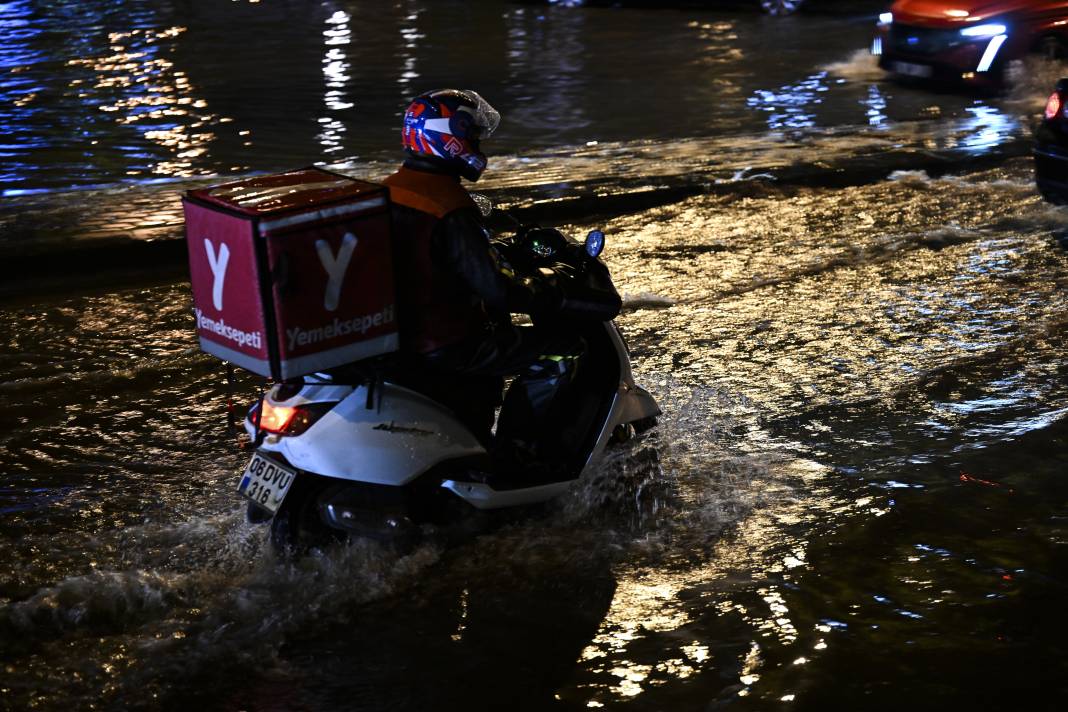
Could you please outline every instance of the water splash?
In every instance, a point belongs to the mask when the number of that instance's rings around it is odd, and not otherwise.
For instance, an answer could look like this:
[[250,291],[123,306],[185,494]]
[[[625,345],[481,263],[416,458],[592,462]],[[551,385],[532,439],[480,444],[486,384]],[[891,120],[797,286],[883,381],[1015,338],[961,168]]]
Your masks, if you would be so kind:
[[886,79],[886,72],[878,67],[878,58],[871,54],[868,49],[858,49],[842,60],[823,65],[821,69],[831,75],[851,81],[862,82],[878,82]]
[[781,458],[777,445],[760,442],[758,407],[740,395],[706,387],[686,385],[669,378],[660,378],[651,386],[663,411],[657,428],[610,453],[594,472],[587,476],[566,496],[561,507],[565,521],[580,521],[600,512],[610,526],[630,527],[634,532],[633,541],[643,550],[677,547],[679,538],[705,541],[747,516],[755,508],[763,505],[765,490],[754,486],[755,482],[774,479],[773,471]]
[[1024,59],[1011,62],[1007,72],[1008,90],[1003,103],[1011,109],[1029,114],[1039,114],[1043,109],[1047,99],[1059,79],[1068,74],[1068,66],[1063,61],[1047,59],[1039,56],[1029,56]]
[[[400,557],[368,541],[335,547],[298,560],[278,559],[266,544],[266,528],[245,523],[242,511],[169,525],[147,525],[122,531],[121,546],[130,550],[129,566],[68,577],[24,600],[0,604],[0,635],[5,651],[47,655],[57,646],[74,646],[106,636],[109,648],[118,645],[135,664],[114,666],[97,684],[109,701],[135,705],[151,692],[162,694],[170,687],[166,680],[215,674],[218,670],[233,670],[252,660],[270,660],[287,635],[324,619],[334,619],[347,607],[376,600],[406,586],[439,559],[440,551],[430,544]],[[60,655],[55,666],[76,665],[77,661]],[[44,690],[43,694],[65,695],[72,691]]]
[[676,301],[669,297],[650,292],[640,292],[635,294],[628,293],[624,293],[622,299],[624,309],[629,310],[654,309],[664,309],[672,307]]

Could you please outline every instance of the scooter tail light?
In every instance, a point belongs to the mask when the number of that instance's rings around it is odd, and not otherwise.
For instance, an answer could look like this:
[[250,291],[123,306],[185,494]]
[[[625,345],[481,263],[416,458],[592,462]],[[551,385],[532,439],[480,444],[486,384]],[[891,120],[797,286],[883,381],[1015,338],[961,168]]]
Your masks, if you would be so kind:
[[1058,117],[1061,113],[1063,105],[1063,100],[1060,93],[1058,91],[1054,91],[1049,97],[1046,104],[1044,115],[1047,120],[1052,120]]
[[253,422],[262,430],[272,433],[283,433],[297,414],[297,406],[282,406],[274,405],[265,400],[260,410],[253,415]]
[[288,436],[296,436],[304,433],[316,422],[336,405],[336,402],[328,402],[312,403],[295,406],[282,406],[272,404],[268,401],[264,400],[262,404],[262,416],[260,407],[253,407],[249,414],[249,420],[261,430],[269,433]]

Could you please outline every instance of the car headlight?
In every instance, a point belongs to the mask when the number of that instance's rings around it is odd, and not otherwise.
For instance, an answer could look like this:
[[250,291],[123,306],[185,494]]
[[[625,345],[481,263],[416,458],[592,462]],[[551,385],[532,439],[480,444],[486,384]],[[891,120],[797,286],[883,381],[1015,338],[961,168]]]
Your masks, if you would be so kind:
[[987,38],[1005,34],[1008,28],[1003,24],[995,23],[990,23],[966,27],[960,30],[960,34],[965,37],[974,38]]
[[878,23],[881,25],[888,25],[892,24],[893,20],[893,14],[890,12],[883,12],[878,17]]

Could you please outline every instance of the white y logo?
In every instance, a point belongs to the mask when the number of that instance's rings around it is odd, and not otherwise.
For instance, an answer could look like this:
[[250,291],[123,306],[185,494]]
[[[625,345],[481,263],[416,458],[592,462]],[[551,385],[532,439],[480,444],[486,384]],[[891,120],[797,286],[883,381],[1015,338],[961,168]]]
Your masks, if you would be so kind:
[[225,243],[221,243],[217,256],[213,244],[209,239],[205,238],[204,243],[210,267],[213,274],[213,283],[212,300],[216,311],[222,311],[223,305],[223,291],[225,275],[230,254],[228,247]]
[[338,306],[344,276],[357,243],[357,238],[351,233],[345,233],[339,251],[336,257],[332,254],[330,247],[326,240],[316,240],[316,249],[321,262],[328,276],[328,280],[324,297],[324,308],[328,311],[335,311]]

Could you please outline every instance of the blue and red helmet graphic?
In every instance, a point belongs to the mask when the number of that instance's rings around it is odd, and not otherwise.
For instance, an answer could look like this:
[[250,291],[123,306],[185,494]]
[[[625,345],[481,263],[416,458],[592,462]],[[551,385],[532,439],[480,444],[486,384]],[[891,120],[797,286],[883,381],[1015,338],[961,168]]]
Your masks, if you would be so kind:
[[402,133],[402,142],[407,152],[413,155],[431,157],[444,161],[459,174],[471,181],[477,181],[487,166],[487,159],[480,149],[480,139],[490,136],[499,123],[500,114],[474,91],[447,89],[425,93],[414,99],[405,112]]

